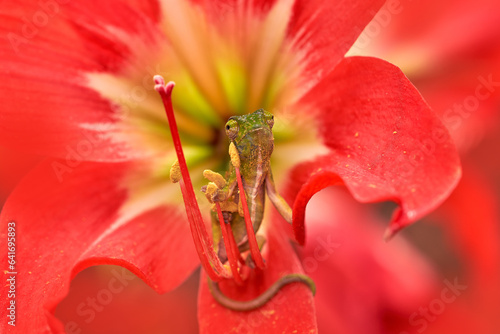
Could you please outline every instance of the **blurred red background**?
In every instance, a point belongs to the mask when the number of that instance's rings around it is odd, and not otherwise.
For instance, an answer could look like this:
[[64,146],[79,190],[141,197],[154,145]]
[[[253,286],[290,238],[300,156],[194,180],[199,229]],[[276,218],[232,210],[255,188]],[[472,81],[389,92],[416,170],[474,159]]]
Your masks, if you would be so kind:
[[[463,166],[463,178],[456,190],[442,207],[419,223],[409,227],[387,244],[382,241],[383,225],[388,221],[387,210],[390,205],[358,205],[344,191],[326,190],[311,203],[316,208],[308,220],[310,240],[327,231],[335,237],[340,247],[311,274],[318,285],[317,306],[320,331],[343,333],[500,333],[500,321],[496,315],[500,302],[499,202],[500,190],[500,158],[498,154],[500,138],[500,4],[496,1],[477,0],[405,1],[390,1],[366,30],[350,53],[380,57],[399,66],[417,87],[430,105],[440,116],[455,140],[461,154]],[[198,333],[196,304],[198,285],[198,271],[177,289],[164,295],[158,295],[138,278],[130,279],[119,293],[108,293],[110,282],[121,268],[104,266],[86,269],[74,278],[69,296],[57,306],[56,315],[65,324],[68,333]],[[20,179],[40,158],[0,148],[0,204],[4,201]],[[466,286],[451,298],[452,294],[442,294],[450,282]],[[328,215],[333,223],[327,227],[315,225],[316,215]],[[329,211],[324,201],[337,199],[336,211]],[[315,251],[307,247],[298,250],[306,260]],[[91,306],[93,297],[98,302],[96,308]]]

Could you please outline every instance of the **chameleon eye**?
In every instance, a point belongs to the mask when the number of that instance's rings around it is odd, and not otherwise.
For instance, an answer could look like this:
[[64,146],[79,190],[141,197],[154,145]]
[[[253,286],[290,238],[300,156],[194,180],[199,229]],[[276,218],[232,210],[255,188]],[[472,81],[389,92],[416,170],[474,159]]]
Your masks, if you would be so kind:
[[272,129],[272,128],[274,124],[274,117],[275,116],[271,115],[267,117],[267,122],[270,128]]
[[227,135],[230,140],[234,140],[237,136],[239,129],[238,123],[236,120],[232,119],[228,120],[228,121],[225,126],[226,132]]

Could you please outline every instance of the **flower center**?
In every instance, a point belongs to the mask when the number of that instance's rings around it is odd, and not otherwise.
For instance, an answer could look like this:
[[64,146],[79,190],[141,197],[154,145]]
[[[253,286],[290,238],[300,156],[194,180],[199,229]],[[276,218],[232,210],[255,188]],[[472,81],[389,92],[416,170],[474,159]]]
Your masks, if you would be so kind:
[[[304,118],[296,120],[291,107],[297,98],[301,67],[297,53],[292,51],[285,37],[293,1],[279,1],[266,15],[237,7],[226,9],[218,13],[217,17],[209,15],[198,6],[189,1],[173,0],[166,2],[161,2],[163,6],[160,25],[149,23],[147,38],[109,28],[116,39],[132,46],[123,67],[118,73],[88,73],[88,84],[115,105],[116,122],[110,126],[112,139],[128,144],[132,155],[140,156],[141,166],[124,179],[124,186],[129,189],[130,197],[123,210],[129,216],[160,205],[181,203],[177,189],[168,180],[168,171],[176,156],[162,104],[153,88],[152,78],[155,73],[177,83],[176,96],[173,102],[180,136],[182,140],[186,162],[189,167],[196,189],[204,184],[202,171],[208,168],[221,172],[226,170],[229,162],[227,151],[229,143],[226,135],[222,133],[227,118],[234,115],[241,115],[262,108],[279,115],[274,130],[275,144],[284,148],[275,151],[273,162],[277,182],[285,176],[279,170],[285,170],[302,158],[302,152],[310,156],[315,150],[311,150],[317,143],[313,129]],[[299,153],[288,150],[297,138],[304,149]],[[201,201],[203,212],[209,212],[209,205]]]
[[200,7],[188,1],[173,0],[162,3],[162,19],[159,27],[152,27],[147,41],[118,31],[112,31],[116,37],[134,46],[125,68],[117,75],[93,73],[89,75],[90,85],[126,110],[126,117],[122,117],[120,126],[135,134],[134,143],[144,149],[166,152],[165,143],[170,141],[167,129],[163,122],[164,115],[152,88],[152,76],[157,73],[177,83],[174,107],[178,115],[179,132],[186,146],[210,145],[217,141],[219,131],[229,116],[246,114],[261,107],[271,111],[287,107],[295,96],[301,66],[297,56],[290,51],[285,35],[293,1],[284,1],[276,5],[265,15],[238,8],[227,8],[217,17],[211,17]]

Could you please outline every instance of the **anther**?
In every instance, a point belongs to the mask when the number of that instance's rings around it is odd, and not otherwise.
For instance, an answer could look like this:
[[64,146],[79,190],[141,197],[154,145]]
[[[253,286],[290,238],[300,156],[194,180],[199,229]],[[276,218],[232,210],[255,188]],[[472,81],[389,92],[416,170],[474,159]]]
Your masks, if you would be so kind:
[[172,183],[178,183],[182,177],[182,176],[178,160],[177,159],[171,167],[170,172],[170,179]]
[[240,159],[239,154],[233,142],[231,142],[229,146],[229,153],[232,165],[237,168],[241,167],[240,166]]
[[211,170],[204,170],[203,175],[205,178],[212,182],[216,184],[219,189],[223,189],[225,187],[226,183],[226,181],[222,175],[218,173]]

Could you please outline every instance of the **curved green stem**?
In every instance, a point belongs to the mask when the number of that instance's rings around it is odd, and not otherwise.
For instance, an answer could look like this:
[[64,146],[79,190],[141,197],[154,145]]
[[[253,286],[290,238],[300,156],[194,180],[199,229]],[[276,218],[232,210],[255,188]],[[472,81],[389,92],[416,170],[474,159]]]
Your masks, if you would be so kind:
[[280,291],[282,287],[288,284],[296,282],[304,283],[310,288],[313,295],[314,296],[316,292],[316,287],[314,281],[306,275],[302,274],[288,274],[279,279],[264,292],[254,299],[246,301],[240,301],[234,300],[228,297],[221,291],[218,283],[213,281],[207,276],[210,291],[216,301],[223,306],[234,311],[250,311],[258,308],[264,305]]

